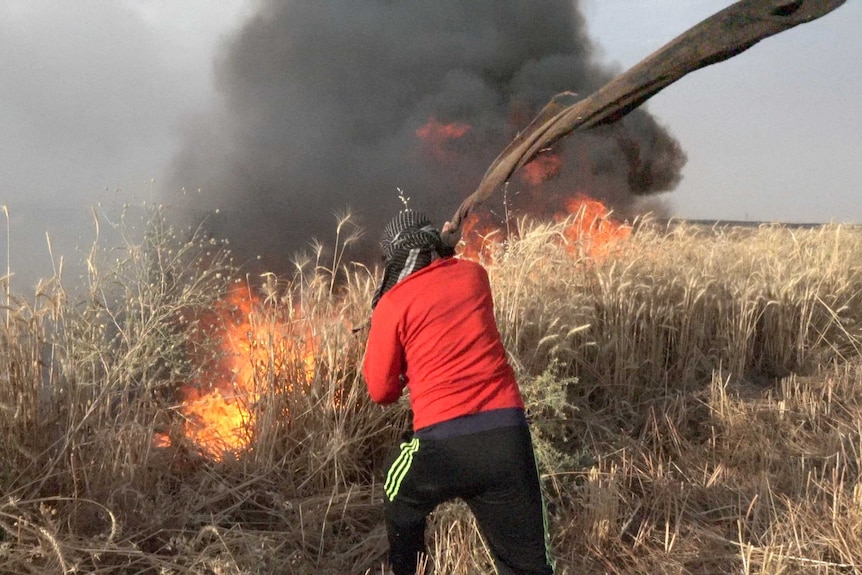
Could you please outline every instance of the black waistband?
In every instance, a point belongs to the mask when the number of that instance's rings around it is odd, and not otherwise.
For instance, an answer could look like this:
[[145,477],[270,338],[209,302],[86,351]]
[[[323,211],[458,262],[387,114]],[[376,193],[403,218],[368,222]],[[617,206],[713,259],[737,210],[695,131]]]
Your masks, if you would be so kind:
[[414,436],[420,439],[430,439],[434,440],[445,439],[506,427],[527,425],[524,409],[519,408],[503,408],[467,415],[428,426],[415,431]]

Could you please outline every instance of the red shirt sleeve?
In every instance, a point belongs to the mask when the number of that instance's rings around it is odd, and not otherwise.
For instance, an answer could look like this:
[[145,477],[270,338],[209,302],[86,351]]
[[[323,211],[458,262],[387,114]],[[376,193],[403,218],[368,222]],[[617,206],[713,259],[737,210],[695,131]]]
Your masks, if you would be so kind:
[[405,383],[401,378],[406,368],[403,349],[399,335],[397,323],[398,317],[389,310],[385,302],[381,300],[373,312],[362,372],[365,378],[370,397],[375,403],[388,404],[397,401],[401,394]]

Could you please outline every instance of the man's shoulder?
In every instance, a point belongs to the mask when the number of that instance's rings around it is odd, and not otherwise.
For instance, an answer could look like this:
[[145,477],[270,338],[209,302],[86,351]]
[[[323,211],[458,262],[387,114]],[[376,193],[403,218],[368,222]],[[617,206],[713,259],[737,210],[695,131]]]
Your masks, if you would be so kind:
[[414,297],[417,293],[425,295],[427,290],[439,283],[451,282],[471,284],[487,282],[487,270],[477,262],[452,257],[434,262],[425,268],[416,272],[399,282],[382,297],[378,306],[385,300],[394,301]]
[[472,260],[455,257],[445,259],[443,264],[451,266],[457,269],[468,269],[485,272],[484,266]]
[[488,289],[490,283],[488,274],[485,268],[475,261],[455,258],[451,258],[431,272],[422,283],[426,286],[439,283],[444,285],[453,286],[469,291]]
[[454,265],[457,266],[457,269],[462,270],[466,273],[476,274],[480,276],[487,277],[488,273],[484,266],[477,262],[468,259],[452,258],[455,263]]
[[450,257],[432,264],[425,269],[416,274],[418,279],[431,282],[440,281],[440,276],[446,276],[450,278],[456,276],[467,278],[472,277],[487,277],[487,272],[483,266],[475,261],[453,257]]

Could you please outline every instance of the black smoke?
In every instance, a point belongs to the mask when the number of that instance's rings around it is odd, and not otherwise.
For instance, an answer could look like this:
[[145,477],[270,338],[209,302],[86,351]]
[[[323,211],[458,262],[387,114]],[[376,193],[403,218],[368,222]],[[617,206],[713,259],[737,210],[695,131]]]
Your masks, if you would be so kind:
[[[215,65],[222,106],[188,122],[184,147],[174,162],[169,201],[191,221],[204,220],[212,234],[229,239],[241,259],[263,256],[260,265],[277,273],[286,270],[290,257],[316,237],[327,244],[335,238],[335,213],[350,210],[369,235],[358,259],[371,253],[380,228],[401,206],[397,188],[410,198],[410,206],[441,222],[473,191],[494,158],[554,94],[567,90],[586,96],[610,80],[615,71],[598,63],[577,0],[438,0],[432,3],[389,0],[330,0],[304,1],[262,0],[252,18],[225,45]],[[638,199],[675,188],[686,158],[674,138],[641,108],[614,125],[571,136],[555,147],[563,162],[552,181],[526,194],[514,180],[507,195],[511,208],[541,216],[561,208],[561,196],[585,191],[626,216],[644,208]],[[465,134],[432,150],[416,133],[429,120],[470,126]]]

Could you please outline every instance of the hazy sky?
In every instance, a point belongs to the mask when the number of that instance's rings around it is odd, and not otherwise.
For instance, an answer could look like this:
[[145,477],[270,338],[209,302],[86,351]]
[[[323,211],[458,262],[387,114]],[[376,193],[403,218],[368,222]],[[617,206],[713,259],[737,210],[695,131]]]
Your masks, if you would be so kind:
[[[670,128],[689,156],[681,184],[670,196],[679,217],[694,218],[797,222],[862,222],[862,23],[862,0],[851,0],[827,16],[766,39],[740,55],[688,75],[647,101],[647,108]],[[733,2],[714,0],[586,0],[584,7],[592,34],[605,50],[606,58],[627,69],[683,31]]]
[[[159,186],[180,145],[180,132],[195,116],[217,102],[212,83],[213,58],[224,37],[239,26],[252,10],[252,0],[1,0],[0,5],[0,204],[8,207],[12,240],[8,243],[17,290],[26,293],[33,276],[51,272],[45,233],[50,233],[55,252],[76,260],[72,246],[86,247],[93,237],[92,209],[101,202],[103,217],[115,218],[123,204],[159,199]],[[769,38],[739,56],[691,74],[652,98],[646,108],[677,137],[688,157],[680,186],[668,196],[678,217],[716,219],[862,223],[862,104],[862,0],[848,0],[847,4],[822,19]],[[601,60],[624,70],[694,24],[732,3],[726,0],[582,0],[591,36],[602,52]],[[3,269],[7,244],[5,229],[0,238]]]

